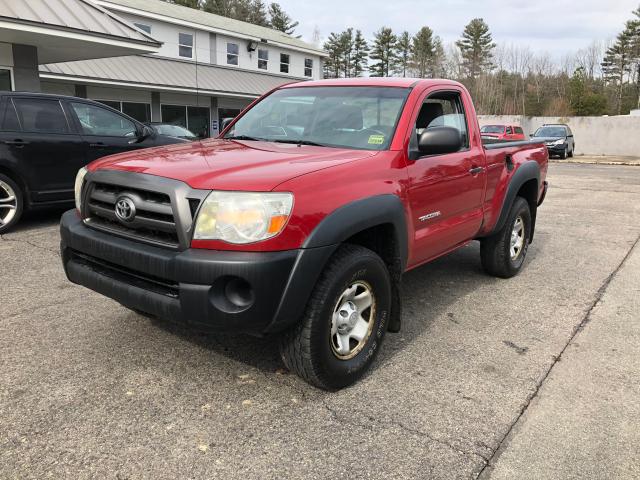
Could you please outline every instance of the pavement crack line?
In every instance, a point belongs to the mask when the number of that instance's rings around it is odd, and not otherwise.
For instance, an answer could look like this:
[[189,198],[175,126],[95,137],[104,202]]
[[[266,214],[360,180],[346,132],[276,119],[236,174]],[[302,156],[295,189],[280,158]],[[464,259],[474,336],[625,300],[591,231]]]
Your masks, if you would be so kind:
[[[416,436],[423,437],[431,441],[454,451],[461,455],[469,457],[477,456],[486,464],[488,462],[488,458],[481,454],[476,452],[469,452],[446,441],[435,437],[423,431],[413,427],[409,427],[399,420],[392,419],[385,421],[372,417],[367,418],[380,426],[394,426],[408,433]],[[324,398],[322,401],[324,407],[329,413],[333,420],[338,423],[344,425],[345,423],[368,430],[372,430],[372,425],[370,424],[355,421],[351,418],[343,416],[339,412],[329,405]]]
[[640,234],[629,249],[619,264],[605,280],[596,293],[596,297],[589,307],[582,319],[573,329],[569,338],[559,354],[555,355],[551,364],[537,383],[533,392],[527,397],[518,414],[511,424],[493,452],[483,467],[475,478],[477,479],[487,479],[490,474],[490,470],[508,445],[507,441],[515,427],[528,409],[532,402],[538,395],[544,383],[557,363],[560,361],[564,353],[580,331],[589,323],[592,312],[597,305],[602,299],[609,285],[624,265],[636,247],[640,242]]
[[52,253],[60,257],[59,251],[54,249],[42,246],[31,242],[31,241],[24,239],[11,239],[7,238],[3,235],[0,235],[0,239],[6,242],[15,243],[23,243],[32,246],[32,247]]

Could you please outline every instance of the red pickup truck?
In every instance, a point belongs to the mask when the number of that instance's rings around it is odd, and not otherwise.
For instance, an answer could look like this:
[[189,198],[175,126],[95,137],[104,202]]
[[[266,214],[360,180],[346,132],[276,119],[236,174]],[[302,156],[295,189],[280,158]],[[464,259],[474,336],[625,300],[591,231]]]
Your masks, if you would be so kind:
[[537,209],[545,197],[548,154],[543,144],[526,141],[483,145],[472,100],[462,84],[446,80],[362,79],[313,81],[282,86],[257,100],[224,130],[218,139],[120,154],[99,160],[79,172],[76,181],[76,209],[65,213],[61,222],[61,255],[68,278],[146,315],[181,322],[202,330],[241,332],[278,337],[285,365],[315,386],[335,390],[355,382],[371,365],[386,332],[401,329],[401,274],[478,239],[481,243],[481,262],[487,273],[507,279],[520,271],[534,233]]

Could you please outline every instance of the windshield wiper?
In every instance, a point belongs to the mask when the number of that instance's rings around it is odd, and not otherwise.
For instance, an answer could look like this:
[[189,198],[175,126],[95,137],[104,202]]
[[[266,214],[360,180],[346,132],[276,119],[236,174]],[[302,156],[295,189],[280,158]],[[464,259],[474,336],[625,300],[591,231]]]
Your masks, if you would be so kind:
[[322,144],[315,142],[307,140],[297,140],[289,139],[291,140],[283,139],[277,139],[273,140],[270,140],[275,143],[279,143],[296,144],[300,146],[302,145],[313,146],[327,147],[329,145]]
[[260,138],[244,135],[238,135],[236,136],[232,136],[224,137],[224,139],[231,140],[236,140],[255,141],[266,141],[266,139]]

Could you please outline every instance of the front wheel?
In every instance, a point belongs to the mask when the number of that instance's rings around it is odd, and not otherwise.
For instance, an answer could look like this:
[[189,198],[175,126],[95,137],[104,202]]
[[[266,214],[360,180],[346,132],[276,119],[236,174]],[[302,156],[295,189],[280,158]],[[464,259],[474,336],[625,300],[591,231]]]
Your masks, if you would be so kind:
[[280,346],[281,356],[286,367],[313,385],[326,390],[335,390],[353,384],[369,369],[379,349],[388,326],[391,304],[391,283],[388,270],[381,258],[369,249],[354,245],[343,245],[331,258],[312,294],[301,322],[283,336]]
[[567,158],[568,154],[568,147],[565,147],[563,151],[560,154],[560,159],[562,159],[563,160]]
[[495,234],[481,240],[481,259],[484,270],[491,275],[503,278],[509,278],[518,274],[522,268],[528,249],[531,232],[531,213],[528,202],[523,197],[516,197],[503,228]]

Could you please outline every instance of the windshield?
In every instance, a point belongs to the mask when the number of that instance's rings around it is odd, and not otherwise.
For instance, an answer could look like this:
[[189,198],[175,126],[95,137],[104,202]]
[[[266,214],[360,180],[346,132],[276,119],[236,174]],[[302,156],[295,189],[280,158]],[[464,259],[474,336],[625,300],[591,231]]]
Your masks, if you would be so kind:
[[405,101],[410,90],[406,88],[380,87],[297,87],[278,90],[261,101],[242,116],[224,137],[228,139],[261,140],[288,143],[315,144],[323,146],[371,150],[383,150],[388,149]]
[[504,126],[494,125],[486,125],[488,126],[483,126],[481,129],[481,133],[503,133],[504,129]]
[[566,137],[566,131],[565,127],[557,126],[549,126],[547,127],[541,127],[534,133],[534,137]]
[[192,132],[185,128],[177,125],[170,125],[164,124],[162,125],[153,125],[157,132],[162,135],[178,137],[194,138],[196,137]]

